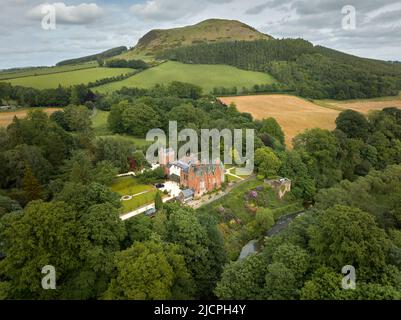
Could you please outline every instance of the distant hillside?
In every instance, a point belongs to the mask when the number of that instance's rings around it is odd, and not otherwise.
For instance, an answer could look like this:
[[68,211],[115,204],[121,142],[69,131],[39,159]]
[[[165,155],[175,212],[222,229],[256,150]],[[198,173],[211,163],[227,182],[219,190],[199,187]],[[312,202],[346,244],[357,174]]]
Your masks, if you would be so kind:
[[255,29],[241,22],[233,20],[211,19],[199,23],[195,25],[178,28],[163,30],[153,30],[149,32],[140,39],[132,52],[138,54],[153,54],[164,50],[203,43],[215,43],[240,40],[249,41],[264,39],[269,40],[273,38],[271,36],[261,33]]
[[401,89],[401,65],[383,61],[361,58],[319,46],[315,46],[310,42],[300,39],[283,39],[279,40],[272,40],[242,41],[218,43],[206,43],[166,50],[157,57],[189,64],[225,64],[248,70],[266,72],[295,91],[297,95],[308,98],[319,99],[326,98],[341,99],[355,99],[397,95]]
[[103,52],[98,54],[92,55],[74,59],[65,60],[58,63],[57,62],[57,66],[71,65],[76,64],[84,63],[98,60],[99,59],[105,59],[113,57],[121,54],[127,51],[127,47],[123,46],[119,47],[117,47]]

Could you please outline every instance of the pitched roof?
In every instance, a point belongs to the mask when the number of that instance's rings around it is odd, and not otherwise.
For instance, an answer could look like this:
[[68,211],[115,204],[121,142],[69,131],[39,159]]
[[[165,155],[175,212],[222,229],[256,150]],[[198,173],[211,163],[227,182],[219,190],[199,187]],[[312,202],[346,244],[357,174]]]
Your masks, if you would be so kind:
[[184,198],[188,198],[194,196],[194,191],[191,189],[186,189],[182,191],[183,196]]
[[215,174],[215,172],[218,167],[222,168],[221,164],[208,164],[206,165],[200,165],[195,167],[194,170],[195,174],[199,176],[203,175],[204,174]]

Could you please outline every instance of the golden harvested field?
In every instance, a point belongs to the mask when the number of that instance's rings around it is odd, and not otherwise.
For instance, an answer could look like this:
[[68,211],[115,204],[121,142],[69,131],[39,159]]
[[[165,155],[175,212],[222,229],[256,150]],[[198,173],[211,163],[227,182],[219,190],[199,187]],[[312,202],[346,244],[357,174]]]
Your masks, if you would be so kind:
[[285,133],[287,146],[291,147],[293,137],[307,129],[319,127],[318,128],[333,130],[335,127],[335,120],[340,112],[329,108],[320,107],[309,101],[293,96],[292,95],[263,95],[247,96],[227,97],[219,98],[222,102],[228,105],[232,102],[236,103],[237,109],[241,112],[246,112],[252,114],[255,119],[262,119],[272,117],[276,119]]
[[[6,127],[10,124],[11,124],[15,115],[18,118],[25,118],[29,110],[33,110],[34,108],[31,109],[27,109],[15,111],[5,112],[0,112],[0,127]],[[41,108],[39,109],[45,112],[49,115],[61,109],[57,108]]]
[[326,103],[331,106],[338,108],[345,109],[343,110],[349,109],[357,111],[361,113],[367,114],[373,110],[381,110],[388,107],[396,107],[401,109],[401,99],[396,99],[392,100],[385,100],[381,101],[367,100],[357,100],[354,102],[327,101]]

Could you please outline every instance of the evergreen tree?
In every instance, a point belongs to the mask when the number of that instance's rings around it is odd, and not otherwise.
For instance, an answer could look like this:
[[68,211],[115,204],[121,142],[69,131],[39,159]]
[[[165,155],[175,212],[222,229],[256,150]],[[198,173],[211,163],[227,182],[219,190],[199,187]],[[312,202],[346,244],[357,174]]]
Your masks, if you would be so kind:
[[155,196],[155,207],[157,211],[158,209],[158,211],[162,209],[163,208],[163,204],[162,197],[160,192],[157,192]]
[[30,167],[26,166],[24,174],[23,183],[23,188],[27,202],[28,202],[42,198],[42,188],[37,179],[34,175]]

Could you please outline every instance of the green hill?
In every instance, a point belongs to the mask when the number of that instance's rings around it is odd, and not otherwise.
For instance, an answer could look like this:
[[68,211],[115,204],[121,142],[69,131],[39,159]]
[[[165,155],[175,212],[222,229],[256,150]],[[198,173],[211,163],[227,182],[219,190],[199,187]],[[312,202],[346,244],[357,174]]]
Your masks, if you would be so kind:
[[204,43],[217,43],[231,41],[238,41],[270,40],[271,36],[264,34],[245,24],[235,20],[209,19],[195,25],[178,28],[162,30],[160,29],[150,31],[139,40],[137,45],[131,50],[119,56],[119,58],[126,58],[150,55],[153,55],[164,50]]
[[296,94],[306,98],[320,99],[327,98],[343,100],[348,99],[361,99],[385,96],[395,96],[401,89],[401,66],[396,64],[383,61],[361,58],[334,50],[314,45],[307,41],[300,39],[274,39],[267,41],[263,40],[214,43],[206,43],[166,50],[156,57],[160,59],[172,60],[190,64],[219,64],[230,65],[242,69],[269,73],[279,81],[293,90]]
[[121,54],[126,51],[127,51],[127,47],[123,46],[119,47],[118,47],[110,49],[101,53],[83,57],[74,59],[65,60],[58,63],[57,62],[57,66],[61,66],[79,64],[93,61],[97,61],[99,59],[103,60],[104,59],[112,58],[113,57]]
[[192,65],[175,62],[170,61],[149,69],[122,81],[115,82],[94,88],[94,90],[102,93],[106,93],[118,90],[124,87],[150,88],[157,84],[166,84],[173,81],[188,82],[199,86],[203,88],[205,93],[209,93],[216,87],[224,87],[229,88],[236,87],[239,89],[246,88],[250,88],[255,85],[270,84],[276,82],[269,74],[265,73],[242,70],[237,68],[225,65]]

